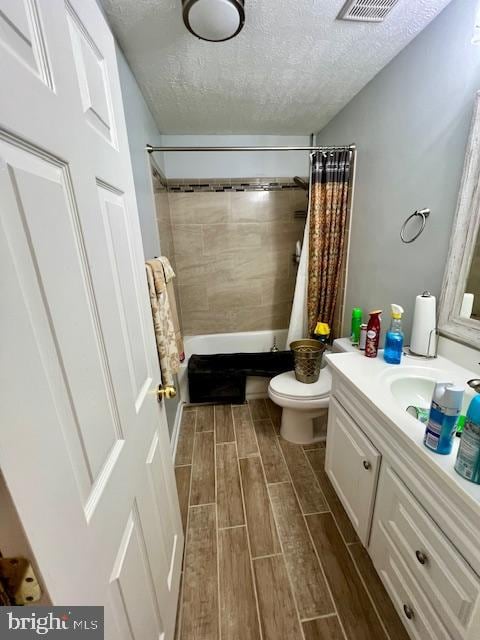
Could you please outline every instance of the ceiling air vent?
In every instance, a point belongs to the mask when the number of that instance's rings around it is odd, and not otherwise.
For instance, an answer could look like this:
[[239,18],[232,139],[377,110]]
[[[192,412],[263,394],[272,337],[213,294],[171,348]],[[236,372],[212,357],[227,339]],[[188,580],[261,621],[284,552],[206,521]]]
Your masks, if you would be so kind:
[[337,18],[341,20],[373,22],[382,22],[393,8],[397,4],[398,0],[347,0],[340,12]]

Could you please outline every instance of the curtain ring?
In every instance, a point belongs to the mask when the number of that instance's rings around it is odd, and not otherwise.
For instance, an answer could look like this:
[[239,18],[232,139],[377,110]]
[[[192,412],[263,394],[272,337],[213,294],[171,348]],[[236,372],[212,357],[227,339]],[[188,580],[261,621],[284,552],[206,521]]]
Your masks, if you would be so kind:
[[[409,216],[406,219],[401,228],[400,235],[402,242],[408,244],[413,242],[421,235],[425,228],[427,219],[430,214],[430,209],[426,208],[419,210],[417,210]],[[418,231],[412,238],[408,239],[405,238],[405,234],[406,228],[410,220],[418,216],[422,217],[422,221],[420,229]]]

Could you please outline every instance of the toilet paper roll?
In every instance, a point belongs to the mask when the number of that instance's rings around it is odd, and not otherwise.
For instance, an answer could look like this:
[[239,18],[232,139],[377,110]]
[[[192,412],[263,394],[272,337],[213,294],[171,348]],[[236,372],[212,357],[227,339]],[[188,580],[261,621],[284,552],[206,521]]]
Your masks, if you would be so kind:
[[464,293],[460,313],[460,317],[465,318],[470,318],[472,314],[474,301],[474,294],[470,293]]
[[430,355],[434,355],[435,351],[436,336],[434,332],[436,328],[436,298],[427,291],[416,297],[413,320],[410,349],[413,353],[425,356]]

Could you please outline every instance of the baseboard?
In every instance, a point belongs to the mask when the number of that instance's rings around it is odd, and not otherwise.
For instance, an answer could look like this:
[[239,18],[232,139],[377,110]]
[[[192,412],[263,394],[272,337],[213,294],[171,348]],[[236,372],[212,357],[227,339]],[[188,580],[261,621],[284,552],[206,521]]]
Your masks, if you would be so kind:
[[180,430],[180,426],[183,413],[183,409],[186,403],[182,402],[179,402],[176,413],[174,425],[170,441],[172,459],[175,460],[176,453],[178,441]]

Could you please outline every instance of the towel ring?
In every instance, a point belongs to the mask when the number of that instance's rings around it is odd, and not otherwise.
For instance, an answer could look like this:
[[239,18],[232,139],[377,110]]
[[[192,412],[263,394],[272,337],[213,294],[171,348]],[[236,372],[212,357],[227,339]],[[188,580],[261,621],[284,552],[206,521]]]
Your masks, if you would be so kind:
[[[419,210],[417,210],[409,216],[406,219],[401,228],[400,235],[402,242],[408,244],[413,242],[421,235],[425,228],[427,219],[430,214],[430,209],[426,208]],[[405,234],[406,228],[410,220],[418,216],[422,217],[422,221],[421,226],[417,233],[409,239],[405,239]]]

